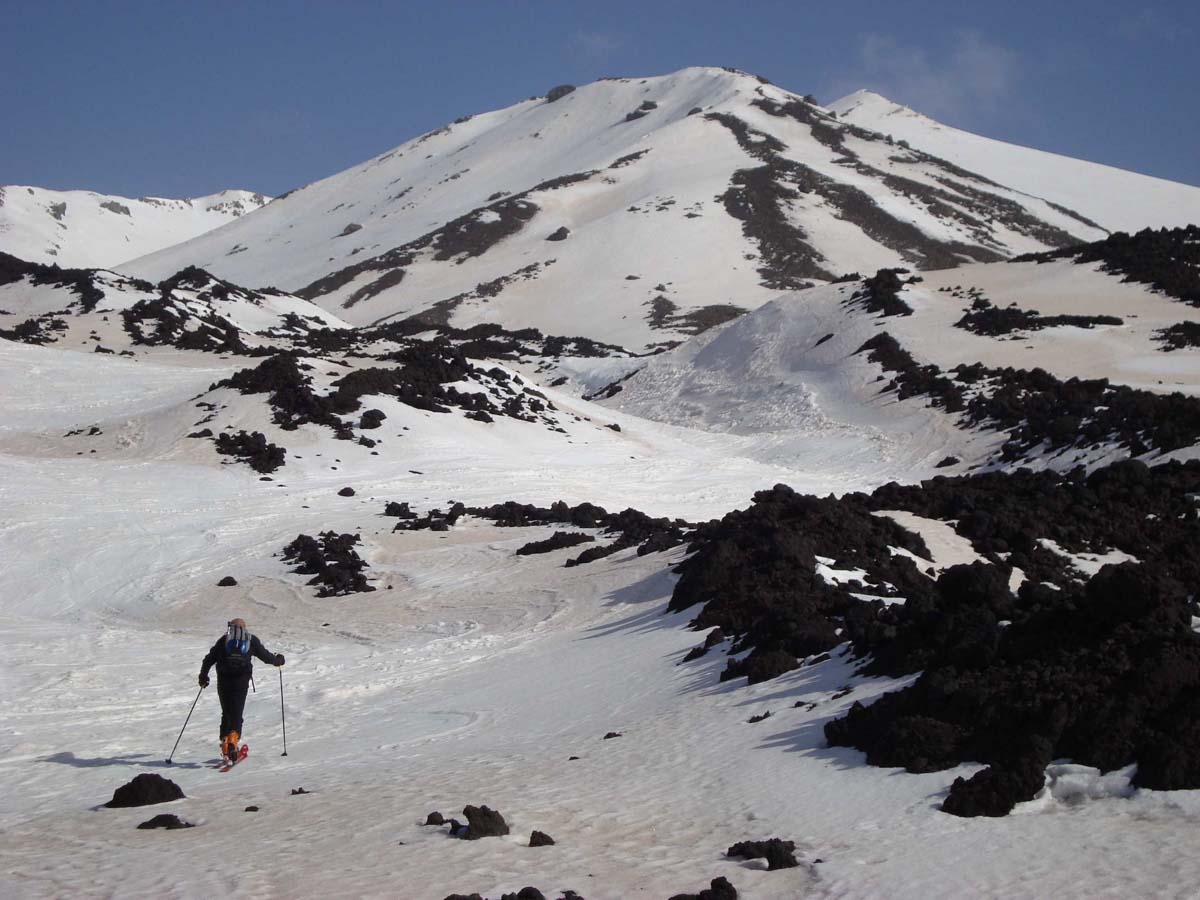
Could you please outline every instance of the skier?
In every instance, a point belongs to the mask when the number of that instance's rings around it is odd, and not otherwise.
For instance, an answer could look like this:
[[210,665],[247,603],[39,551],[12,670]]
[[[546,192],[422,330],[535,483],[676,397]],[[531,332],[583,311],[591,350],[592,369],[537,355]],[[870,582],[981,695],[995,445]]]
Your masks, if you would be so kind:
[[204,658],[199,678],[201,689],[209,685],[208,671],[215,663],[218,679],[217,689],[222,709],[220,737],[222,755],[232,763],[238,759],[238,742],[241,736],[245,701],[253,670],[251,656],[256,656],[264,662],[276,666],[283,666],[285,661],[283,654],[270,654],[257,637],[248,632],[244,619],[234,618],[228,622],[226,634],[217,641]]

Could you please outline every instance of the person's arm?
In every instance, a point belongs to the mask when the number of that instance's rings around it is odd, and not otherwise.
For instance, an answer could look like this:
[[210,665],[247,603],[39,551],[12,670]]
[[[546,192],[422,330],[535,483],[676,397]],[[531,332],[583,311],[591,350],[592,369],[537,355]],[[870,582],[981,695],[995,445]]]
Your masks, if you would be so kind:
[[273,654],[268,651],[256,635],[251,637],[251,653],[265,663],[276,666],[282,666],[284,663],[284,658],[282,654]]
[[208,673],[210,669],[218,660],[222,649],[223,639],[219,639],[206,655],[203,660],[199,678],[199,684],[206,687],[208,683]]

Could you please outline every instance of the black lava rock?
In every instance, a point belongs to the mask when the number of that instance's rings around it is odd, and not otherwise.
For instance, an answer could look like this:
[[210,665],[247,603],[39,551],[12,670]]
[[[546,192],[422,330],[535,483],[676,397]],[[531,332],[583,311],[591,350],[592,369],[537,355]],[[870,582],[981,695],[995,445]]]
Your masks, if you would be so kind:
[[463,814],[466,818],[468,823],[464,839],[473,840],[494,836],[501,836],[509,834],[509,827],[501,814],[485,805],[478,807],[470,805],[463,808]]
[[182,820],[177,816],[173,814],[159,814],[151,819],[141,823],[137,827],[138,829],[145,830],[162,828],[172,830],[196,827],[192,823]]
[[544,894],[539,890],[530,886],[528,886],[515,893],[505,893],[501,895],[501,900],[546,900]]
[[594,537],[586,534],[566,532],[556,532],[546,540],[530,542],[516,550],[516,555],[530,555],[546,553],[560,549],[572,547],[596,541]]
[[186,797],[181,789],[172,781],[157,774],[149,773],[141,773],[126,784],[116,789],[111,800],[105,806],[112,808],[121,808],[134,807],[174,801]]
[[669,900],[737,900],[738,892],[725,877],[717,877],[710,882],[710,887],[695,894],[681,894],[673,895]]
[[386,419],[386,415],[379,409],[368,409],[363,412],[360,418],[359,428],[364,429],[372,429],[379,428],[384,420]]
[[799,864],[795,856],[795,843],[791,841],[786,841],[776,838],[772,838],[764,841],[747,841],[736,843],[727,849],[726,855],[730,857],[739,857],[747,859],[766,858],[769,870],[797,867]]

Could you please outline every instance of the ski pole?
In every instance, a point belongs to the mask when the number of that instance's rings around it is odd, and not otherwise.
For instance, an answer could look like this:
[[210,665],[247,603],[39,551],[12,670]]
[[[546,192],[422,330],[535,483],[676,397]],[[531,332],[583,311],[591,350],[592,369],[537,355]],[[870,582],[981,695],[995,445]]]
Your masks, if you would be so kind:
[[283,751],[281,755],[285,757],[288,755],[286,748],[286,717],[284,703],[284,690],[281,666],[279,670],[280,688],[281,717],[283,732]]
[[165,761],[167,765],[172,765],[174,752],[176,750],[200,696],[204,689],[204,686],[201,686],[193,703],[183,726],[172,750],[171,753]]

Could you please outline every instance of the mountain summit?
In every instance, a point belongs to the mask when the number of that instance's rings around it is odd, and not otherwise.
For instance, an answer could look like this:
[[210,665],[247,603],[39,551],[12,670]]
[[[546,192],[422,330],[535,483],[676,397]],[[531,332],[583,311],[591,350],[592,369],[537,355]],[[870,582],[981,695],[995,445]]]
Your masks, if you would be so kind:
[[[300,188],[230,226],[120,267],[125,273],[158,280],[192,264],[237,283],[290,290],[359,325],[413,317],[463,327],[484,323],[572,332],[629,346],[651,346],[685,337],[764,303],[778,293],[892,265],[931,269],[1000,259],[1105,237],[1111,224],[998,178],[1003,159],[977,171],[929,153],[918,142],[843,120],[836,111],[735,69],[691,68],[661,77],[607,79],[576,88],[565,84],[504,109],[462,118],[342,173]],[[1137,197],[1117,221],[1137,216]]]

